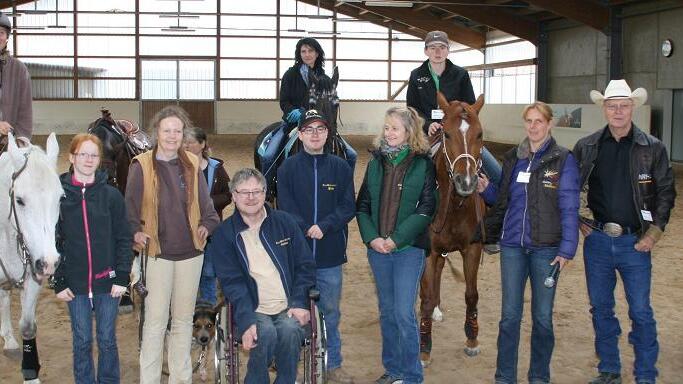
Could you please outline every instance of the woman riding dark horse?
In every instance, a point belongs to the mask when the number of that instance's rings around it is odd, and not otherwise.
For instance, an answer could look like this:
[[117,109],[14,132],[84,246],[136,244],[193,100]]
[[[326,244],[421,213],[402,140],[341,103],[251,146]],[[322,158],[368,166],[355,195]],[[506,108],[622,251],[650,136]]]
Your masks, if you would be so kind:
[[339,104],[336,89],[338,74],[336,67],[332,79],[326,75],[323,68],[325,60],[324,50],[314,38],[303,38],[297,42],[295,53],[295,64],[286,71],[282,79],[280,93],[280,106],[283,112],[283,120],[267,126],[257,137],[255,148],[254,161],[256,166],[264,175],[268,181],[269,198],[275,198],[275,179],[277,167],[287,155],[296,152],[297,146],[296,135],[292,136],[290,132],[298,125],[305,112],[310,109],[316,109],[330,124],[330,132],[325,149],[326,152],[337,154],[347,160],[351,166],[355,165],[356,153],[339,135],[337,131],[337,115]]

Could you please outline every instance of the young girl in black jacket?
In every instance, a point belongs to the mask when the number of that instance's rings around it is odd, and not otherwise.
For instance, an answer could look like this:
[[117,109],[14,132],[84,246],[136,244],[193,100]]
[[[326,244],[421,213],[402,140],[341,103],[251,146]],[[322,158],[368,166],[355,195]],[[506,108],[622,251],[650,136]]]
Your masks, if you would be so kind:
[[[60,219],[58,223],[58,247],[62,260],[55,274],[55,290],[57,298],[68,303],[73,335],[73,374],[75,383],[120,383],[119,360],[115,331],[119,300],[129,282],[132,254],[132,237],[126,215],[124,199],[117,189],[107,184],[106,173],[98,169],[102,148],[101,142],[95,135],[79,134],[71,142],[69,154],[72,170],[60,176],[65,194],[60,207]],[[92,352],[92,316],[94,312],[98,349],[98,370],[94,368]]]

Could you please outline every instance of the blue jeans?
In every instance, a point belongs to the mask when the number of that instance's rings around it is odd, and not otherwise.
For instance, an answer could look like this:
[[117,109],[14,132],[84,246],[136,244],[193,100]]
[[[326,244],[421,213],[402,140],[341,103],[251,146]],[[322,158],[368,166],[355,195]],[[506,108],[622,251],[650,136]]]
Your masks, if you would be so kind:
[[316,275],[317,283],[317,287],[320,292],[320,297],[318,304],[320,310],[324,316],[327,334],[327,349],[328,355],[327,366],[327,370],[331,370],[342,366],[341,341],[339,329],[340,315],[340,303],[342,287],[342,265],[333,267],[317,269]]
[[415,303],[420,280],[425,264],[424,250],[414,247],[410,247],[401,251],[384,254],[368,249],[369,262],[374,275],[379,304],[381,333],[382,337],[382,362],[386,373],[394,377],[403,379],[404,384],[423,383],[423,372],[419,357],[419,333],[417,319],[415,311]]
[[214,306],[216,305],[217,297],[217,280],[212,257],[210,252],[205,252],[204,257],[199,285],[199,296],[198,301],[208,303]]
[[481,157],[482,161],[482,167],[484,172],[488,177],[490,182],[497,186],[499,185],[502,174],[502,167],[495,157],[490,153],[486,147],[482,147]]
[[[68,302],[73,338],[73,375],[75,384],[90,384],[94,383],[105,384],[120,382],[119,359],[116,338],[116,321],[118,310],[119,298],[114,298],[108,293],[94,295],[92,308],[87,295],[77,294],[72,301]],[[98,363],[96,380],[92,353],[93,335],[92,319],[93,311],[95,316],[96,334],[98,349]]]
[[530,364],[528,374],[529,383],[550,383],[550,362],[554,345],[554,336],[552,318],[556,285],[548,289],[544,284],[544,280],[551,272],[553,268],[550,264],[557,255],[557,248],[551,247],[534,249],[515,247],[501,246],[501,253],[502,311],[499,324],[497,366],[495,376],[496,382],[512,384],[517,383],[518,350],[520,335],[520,325],[523,312],[525,287],[528,278],[530,280],[532,299],[531,304],[532,320]]
[[287,310],[275,315],[267,315],[256,313],[257,345],[250,351],[245,384],[269,384],[269,378],[268,369],[273,359],[277,367],[277,376],[274,384],[291,384],[295,382],[300,351],[304,338],[304,330],[295,318],[287,316]]
[[656,324],[650,302],[651,270],[651,256],[649,252],[639,252],[633,248],[638,239],[635,235],[623,235],[614,239],[599,231],[595,230],[584,240],[584,258],[588,292],[591,306],[592,319],[595,333],[595,348],[600,361],[597,368],[601,372],[620,373],[621,367],[618,346],[618,341],[621,331],[618,320],[615,316],[614,309],[615,303],[614,294],[617,270],[621,276],[629,308],[628,314],[632,322],[632,330],[627,338],[633,346],[635,354],[634,375],[637,379],[654,381],[657,375],[656,363],[659,349],[657,338]]

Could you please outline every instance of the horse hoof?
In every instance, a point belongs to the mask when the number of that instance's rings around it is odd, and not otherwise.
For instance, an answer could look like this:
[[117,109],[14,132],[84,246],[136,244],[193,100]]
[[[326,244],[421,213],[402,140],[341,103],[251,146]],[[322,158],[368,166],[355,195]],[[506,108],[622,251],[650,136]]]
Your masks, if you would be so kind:
[[19,361],[23,360],[22,359],[22,353],[17,344],[17,348],[7,348],[3,350],[3,355],[7,357],[12,360]]
[[476,347],[465,347],[464,350],[465,354],[469,357],[473,357],[477,356],[480,352],[480,347],[478,346]]
[[40,384],[40,380],[38,379],[33,379],[31,380],[26,380],[22,383],[27,384]]
[[426,352],[421,352],[420,355],[420,363],[423,368],[424,368],[428,367],[431,363],[431,357],[430,353]]
[[118,314],[128,314],[133,312],[133,306],[131,305],[123,305],[118,307]]
[[434,308],[432,315],[432,319],[435,321],[439,322],[443,321],[443,314],[439,307],[438,306]]

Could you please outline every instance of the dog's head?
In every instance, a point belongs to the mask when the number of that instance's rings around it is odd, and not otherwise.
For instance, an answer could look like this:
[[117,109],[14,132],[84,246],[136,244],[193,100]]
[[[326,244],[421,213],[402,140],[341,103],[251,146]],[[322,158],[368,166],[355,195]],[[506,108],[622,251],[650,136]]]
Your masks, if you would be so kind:
[[195,308],[193,319],[193,337],[200,346],[207,346],[215,337],[216,317],[218,308],[205,303],[198,303]]

